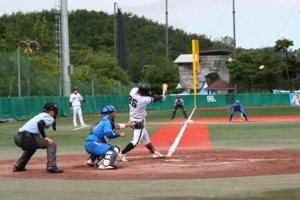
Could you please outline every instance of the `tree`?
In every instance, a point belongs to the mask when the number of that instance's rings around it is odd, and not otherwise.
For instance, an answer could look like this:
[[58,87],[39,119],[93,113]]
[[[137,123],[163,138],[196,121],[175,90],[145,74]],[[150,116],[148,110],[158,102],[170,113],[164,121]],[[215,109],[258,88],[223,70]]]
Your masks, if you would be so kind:
[[154,57],[152,61],[153,66],[150,66],[150,71],[145,72],[145,77],[142,81],[142,82],[147,83],[151,86],[151,90],[153,94],[160,95],[162,94],[162,86],[163,82],[168,84],[168,89],[167,94],[176,93],[180,93],[186,90],[184,89],[186,88],[176,89],[176,88],[179,82],[179,78],[178,69],[176,65],[170,60],[167,59],[163,56],[157,56],[159,57]]
[[76,81],[85,82],[93,80],[97,82],[97,83],[106,84],[115,84],[119,82],[120,81],[125,84],[130,84],[131,82],[130,78],[127,73],[116,64],[116,60],[109,55],[104,53],[100,54],[102,55],[94,54],[90,54],[85,57],[83,65],[75,67],[74,69],[74,73],[71,78],[72,78],[72,81]]
[[293,83],[289,74],[288,63],[288,51],[289,47],[294,46],[293,42],[292,40],[284,39],[280,39],[276,41],[276,45],[274,47],[275,52],[279,52],[281,51],[285,52],[286,56],[285,60],[286,62],[286,74],[290,82],[290,92],[292,92],[293,88]]
[[3,36],[5,32],[6,27],[3,23],[2,24],[0,20],[0,38],[3,38]]
[[253,78],[253,76],[256,72],[254,61],[254,57],[256,56],[258,52],[256,51],[252,51],[254,52],[242,52],[241,54],[237,55],[236,60],[234,60],[229,64],[225,66],[229,69],[230,77],[229,75],[230,82],[235,83],[245,83],[247,84],[249,93],[251,93],[252,84]]
[[[300,61],[297,61],[297,59],[295,55],[291,55],[293,56],[289,56],[288,59],[287,64],[288,62],[288,70],[289,68],[288,74],[291,80],[292,84],[292,91],[290,92],[294,92],[295,88],[295,85],[294,80],[296,77],[297,73],[300,73]],[[287,75],[284,70],[282,74],[283,78],[287,79]],[[283,58],[283,60],[286,64],[286,58],[287,57]]]
[[[273,93],[273,89],[280,86],[280,82],[278,78],[281,74],[283,69],[284,69],[284,65],[280,58],[276,57],[272,57],[274,50],[266,48],[262,51],[260,51],[258,55],[253,58],[253,64],[255,68],[256,73],[252,76],[253,83],[257,88],[261,89],[268,88],[268,90],[272,93]],[[262,65],[266,66],[265,67],[265,68],[261,70],[257,69]]]
[[[233,38],[229,36],[224,36],[226,37],[222,37],[218,38],[220,37],[215,38],[212,42],[213,45],[210,48],[210,50],[218,50],[223,49],[231,51],[233,51],[234,45],[234,40]],[[239,55],[242,51],[242,49],[240,48],[236,48],[237,55],[238,53]],[[233,55],[232,53],[232,57],[233,59]]]

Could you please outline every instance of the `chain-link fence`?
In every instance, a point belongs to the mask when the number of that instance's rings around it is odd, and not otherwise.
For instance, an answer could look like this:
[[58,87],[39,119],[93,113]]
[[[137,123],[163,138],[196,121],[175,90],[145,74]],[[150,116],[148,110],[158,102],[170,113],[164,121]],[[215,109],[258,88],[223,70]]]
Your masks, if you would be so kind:
[[[27,57],[20,55],[20,59],[18,59],[18,50],[13,52],[0,52],[0,97],[20,97],[37,96],[41,97],[45,96],[63,96],[63,87],[64,81],[58,78],[53,77],[37,67],[28,61]],[[127,95],[133,87],[138,86],[134,84],[129,85],[120,83],[116,84],[108,85],[100,84],[94,81],[88,82],[76,82],[66,83],[71,86],[71,92],[73,87],[77,87],[80,94],[86,96],[86,95],[93,96],[106,96]],[[18,70],[18,60],[20,64],[20,70]],[[29,75],[30,84],[28,84],[28,77]]]

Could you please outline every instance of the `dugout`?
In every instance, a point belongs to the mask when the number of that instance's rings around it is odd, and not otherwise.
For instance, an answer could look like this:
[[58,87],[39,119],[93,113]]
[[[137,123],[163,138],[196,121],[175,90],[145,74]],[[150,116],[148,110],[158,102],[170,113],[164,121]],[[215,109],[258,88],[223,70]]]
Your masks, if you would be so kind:
[[[205,83],[205,82],[209,85],[220,79],[221,79],[227,83],[229,83],[229,71],[226,66],[226,64],[232,61],[230,57],[233,52],[228,50],[212,50],[210,51],[199,51],[200,65],[200,70],[196,71],[197,89],[201,90]],[[194,90],[193,77],[193,59],[192,54],[181,54],[175,59],[174,63],[178,65],[178,69],[180,77],[180,82],[181,86],[186,88],[186,92],[190,93]],[[227,94],[228,90],[218,90],[218,94]]]

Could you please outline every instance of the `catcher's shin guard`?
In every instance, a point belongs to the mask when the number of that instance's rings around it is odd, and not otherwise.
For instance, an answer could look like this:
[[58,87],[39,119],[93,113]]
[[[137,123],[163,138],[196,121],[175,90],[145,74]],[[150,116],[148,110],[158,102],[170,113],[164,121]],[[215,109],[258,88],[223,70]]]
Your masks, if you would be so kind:
[[103,164],[105,166],[112,166],[117,158],[118,154],[116,151],[109,150],[106,154],[104,159]]
[[154,153],[156,151],[152,144],[153,143],[148,143],[150,144],[145,145],[151,153]]

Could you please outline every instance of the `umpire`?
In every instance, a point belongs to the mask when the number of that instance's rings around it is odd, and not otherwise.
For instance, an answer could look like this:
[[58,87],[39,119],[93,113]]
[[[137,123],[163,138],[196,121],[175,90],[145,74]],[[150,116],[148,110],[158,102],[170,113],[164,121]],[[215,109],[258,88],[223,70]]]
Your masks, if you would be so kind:
[[46,173],[61,173],[64,171],[56,166],[56,153],[57,147],[53,140],[47,137],[45,133],[49,128],[52,125],[53,130],[56,130],[56,124],[55,120],[58,112],[58,106],[54,103],[46,103],[44,106],[44,112],[39,114],[27,122],[24,126],[20,128],[18,132],[15,134],[14,139],[15,144],[19,147],[24,151],[22,155],[16,163],[16,164],[13,168],[13,172],[27,171],[25,167],[30,159],[36,151],[38,149],[47,149],[47,161],[48,159]]
[[182,109],[183,113],[185,118],[188,119],[186,112],[186,109],[184,107],[184,101],[179,97],[181,96],[177,96],[177,98],[174,103],[174,107],[173,112],[171,119],[171,120],[175,118],[176,112],[177,109],[180,108]]

